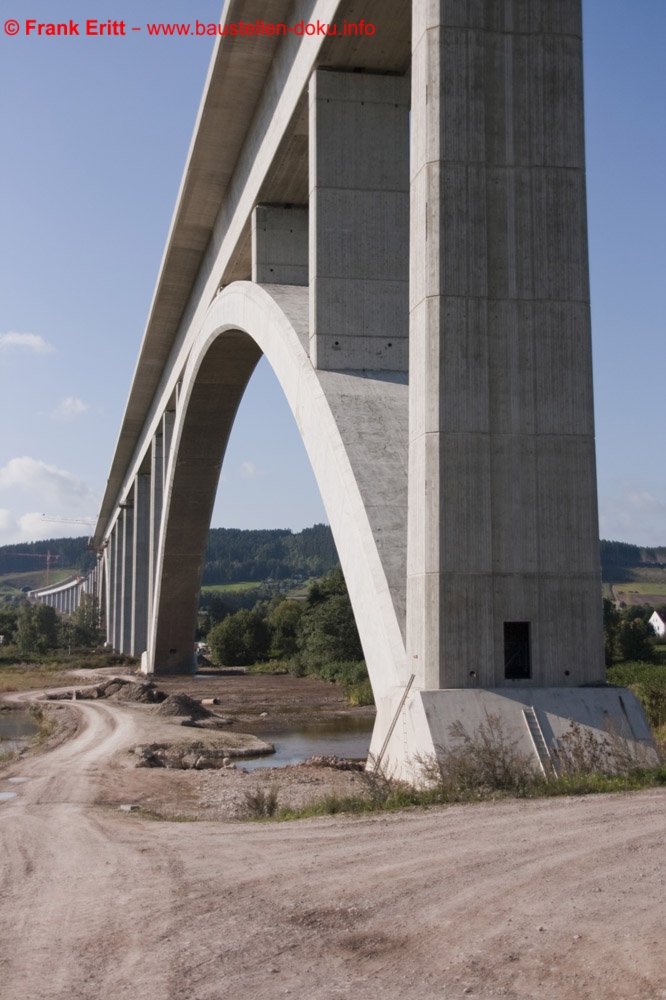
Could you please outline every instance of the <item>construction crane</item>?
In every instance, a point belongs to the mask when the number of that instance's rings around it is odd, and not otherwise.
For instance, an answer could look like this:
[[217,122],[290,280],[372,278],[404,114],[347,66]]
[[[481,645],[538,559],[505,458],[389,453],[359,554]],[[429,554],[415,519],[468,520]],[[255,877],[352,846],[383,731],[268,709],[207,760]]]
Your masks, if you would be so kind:
[[42,513],[42,519],[49,522],[68,523],[77,523],[89,525],[94,525],[98,522],[93,518],[66,518],[55,516],[50,516]]
[[49,550],[45,553],[29,553],[7,552],[3,554],[9,558],[46,558],[46,586],[49,585],[51,562],[59,560],[62,556],[58,553],[53,553]]

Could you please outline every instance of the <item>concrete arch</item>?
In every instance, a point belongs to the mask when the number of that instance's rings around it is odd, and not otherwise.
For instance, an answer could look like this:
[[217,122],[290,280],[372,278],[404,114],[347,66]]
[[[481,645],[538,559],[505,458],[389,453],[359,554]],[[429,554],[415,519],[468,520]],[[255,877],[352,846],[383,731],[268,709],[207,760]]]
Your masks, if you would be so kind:
[[235,282],[216,296],[193,343],[180,388],[168,465],[149,638],[148,669],[160,673],[175,673],[193,669],[193,632],[204,551],[222,461],[240,400],[260,356],[264,354],[276,374],[297,423],[326,507],[349,589],[376,697],[407,680],[404,640],[406,572],[407,445],[407,376],[400,373],[316,372],[307,352],[308,288]]

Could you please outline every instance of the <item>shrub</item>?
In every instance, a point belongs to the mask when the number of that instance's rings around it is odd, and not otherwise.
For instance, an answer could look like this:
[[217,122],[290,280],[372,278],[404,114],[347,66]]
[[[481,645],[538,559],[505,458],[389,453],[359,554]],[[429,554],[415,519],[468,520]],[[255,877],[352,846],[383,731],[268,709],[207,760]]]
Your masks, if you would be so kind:
[[245,817],[253,819],[260,819],[272,817],[276,813],[278,806],[278,786],[274,783],[267,788],[262,787],[255,789],[248,789],[245,793],[244,799]]
[[568,732],[558,739],[552,753],[559,777],[578,777],[586,775],[619,776],[625,777],[659,764],[657,756],[651,747],[646,747],[636,741],[624,739],[610,725],[605,733],[599,734],[570,720]]
[[324,680],[344,685],[353,685],[358,684],[368,679],[367,669],[364,661],[355,661],[330,661],[322,664],[313,671],[315,674]]
[[346,691],[347,697],[350,704],[356,706],[366,706],[375,704],[373,691],[369,679],[366,679],[354,684],[348,685]]
[[533,758],[518,751],[518,741],[508,739],[499,716],[489,715],[474,733],[469,733],[459,721],[449,728],[451,743],[439,748],[435,757],[422,762],[427,781],[435,785],[443,801],[455,801],[481,797],[500,792],[523,796],[537,783],[542,783],[544,779],[537,770]]
[[639,660],[650,662],[654,660],[654,631],[649,623],[639,616],[632,619],[623,621],[619,630],[619,644],[623,660]]
[[259,615],[246,609],[242,609],[211,628],[207,638],[214,664],[230,666],[248,666],[262,659],[267,655],[269,638],[265,622]]
[[326,664],[337,661],[362,661],[363,653],[350,602],[347,594],[334,593],[309,605],[301,616],[298,628],[298,637],[300,656],[308,669],[314,671]]
[[641,702],[649,723],[653,729],[658,729],[666,724],[666,667],[661,664],[657,665],[643,662],[631,662],[617,665],[609,669],[607,675],[609,682],[615,685],[629,687],[637,696]]

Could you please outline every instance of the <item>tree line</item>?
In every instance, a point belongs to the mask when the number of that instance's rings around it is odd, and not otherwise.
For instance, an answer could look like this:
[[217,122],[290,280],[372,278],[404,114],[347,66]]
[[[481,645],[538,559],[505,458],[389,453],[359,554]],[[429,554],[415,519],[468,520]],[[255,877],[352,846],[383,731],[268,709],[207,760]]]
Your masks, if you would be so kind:
[[[325,524],[317,524],[299,532],[283,529],[248,530],[224,528],[210,529],[205,552],[202,584],[207,585],[254,581],[258,583],[270,578],[279,581],[296,577],[311,578],[321,576],[331,571],[339,561],[330,527]],[[75,538],[59,538],[0,547],[0,575],[44,568],[46,564],[45,554],[40,562],[39,553],[52,552],[52,566],[69,569],[83,576],[95,565],[96,554],[87,549],[88,537],[82,536]],[[649,548],[610,540],[600,540],[600,555],[603,581],[618,582],[631,579],[631,568],[648,565],[666,565],[666,547]]]
[[618,609],[610,598],[603,598],[603,609],[604,642],[606,666],[610,667],[618,661],[635,661],[647,663],[654,663],[661,659],[658,655],[657,646],[661,644],[649,620],[655,609],[666,622],[666,604],[654,608],[648,605],[633,605]]
[[[331,571],[339,560],[330,527],[325,524],[317,524],[295,533],[288,529],[247,530],[222,528],[210,529],[205,552],[202,585],[255,581],[259,583],[268,579],[283,580],[301,577],[307,579],[320,576]],[[84,575],[95,566],[96,554],[87,549],[88,537],[54,539],[0,547],[0,575],[44,569],[46,565],[45,553],[51,551],[51,567],[70,569],[79,575]]]
[[338,558],[330,527],[325,524],[318,524],[295,533],[288,529],[248,530],[220,528],[210,530],[207,542],[202,580],[202,585],[240,582],[293,579],[298,577],[309,578],[322,575],[332,570],[338,562]]
[[0,632],[3,647],[15,647],[21,656],[42,655],[58,650],[84,647],[89,648],[101,644],[105,638],[99,627],[99,604],[96,597],[84,593],[78,608],[68,617],[61,616],[53,607],[38,602],[34,603],[23,601],[17,604],[9,603],[0,606]]
[[603,582],[625,582],[632,579],[631,570],[640,566],[651,565],[661,566],[666,565],[666,547],[647,548],[623,542],[600,540],[600,549],[602,577]]
[[63,568],[70,569],[78,575],[86,575],[96,564],[96,554],[88,549],[88,536],[83,536],[75,538],[64,538],[50,539],[29,543],[20,543],[0,547],[0,575],[26,572],[45,569],[47,561],[46,554],[50,552],[50,568]]
[[221,621],[212,624],[206,638],[213,664],[228,666],[249,666],[268,661],[280,665],[297,676],[310,674],[351,687],[357,701],[371,702],[371,693],[360,640],[342,570],[338,568],[311,584],[305,601],[289,599],[277,593],[268,600],[257,600],[252,607],[225,614]]

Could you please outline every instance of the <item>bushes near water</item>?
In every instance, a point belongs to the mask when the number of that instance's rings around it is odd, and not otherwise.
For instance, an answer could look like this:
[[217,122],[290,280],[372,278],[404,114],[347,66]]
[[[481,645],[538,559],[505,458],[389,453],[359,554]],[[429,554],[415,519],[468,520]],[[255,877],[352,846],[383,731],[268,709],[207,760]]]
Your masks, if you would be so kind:
[[295,676],[313,675],[345,687],[351,703],[357,705],[373,704],[372,692],[350,601],[342,572],[339,568],[312,584],[305,601],[290,600],[278,594],[269,601],[257,601],[252,609],[241,609],[213,627],[206,637],[214,664],[229,666],[247,666],[255,672],[278,672],[287,671]]
[[538,767],[534,758],[521,752],[516,741],[508,737],[499,718],[491,715],[476,731],[470,732],[459,722],[450,728],[450,744],[418,762],[422,781],[412,785],[394,779],[380,762],[370,761],[371,769],[358,775],[363,785],[362,793],[354,796],[328,795],[312,802],[302,809],[278,808],[279,785],[271,785],[270,810],[264,808],[264,791],[256,805],[247,802],[246,818],[275,818],[281,820],[340,813],[360,813],[483,801],[510,797],[529,798],[625,791],[666,785],[666,767],[653,750],[623,739],[610,732],[600,737],[573,723],[559,742],[554,758],[555,767],[550,775],[545,775]]

